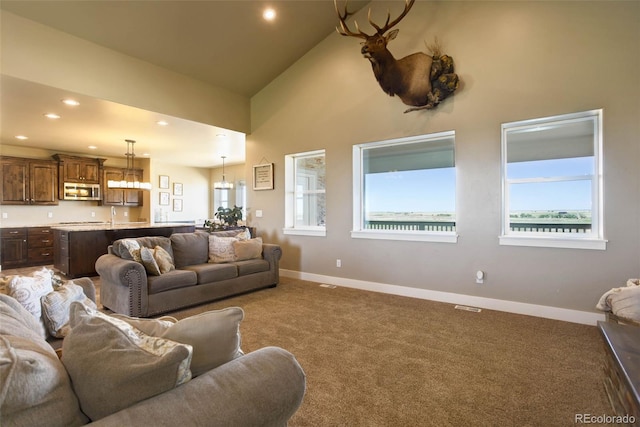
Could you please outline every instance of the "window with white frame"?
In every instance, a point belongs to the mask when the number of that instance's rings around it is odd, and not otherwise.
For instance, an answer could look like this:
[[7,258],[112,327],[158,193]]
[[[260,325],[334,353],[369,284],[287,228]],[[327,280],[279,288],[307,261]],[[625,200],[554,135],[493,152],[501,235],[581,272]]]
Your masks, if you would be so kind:
[[456,183],[455,156],[454,152],[455,132],[449,131],[440,133],[361,144],[353,146],[353,224],[352,237],[359,238],[453,242],[457,242],[455,209]]
[[284,234],[292,234],[322,236],[326,235],[326,185],[325,150],[318,150],[290,155],[285,155],[285,223]]
[[603,234],[602,160],[602,109],[584,112],[502,124],[502,185],[503,193],[502,232],[499,244],[508,245],[555,247],[589,249],[607,249]]

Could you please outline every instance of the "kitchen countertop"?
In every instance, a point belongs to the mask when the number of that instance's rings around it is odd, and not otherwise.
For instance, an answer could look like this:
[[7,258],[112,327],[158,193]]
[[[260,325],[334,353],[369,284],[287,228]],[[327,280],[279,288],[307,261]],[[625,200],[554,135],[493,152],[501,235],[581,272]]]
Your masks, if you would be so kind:
[[187,226],[196,226],[192,223],[159,223],[137,222],[115,223],[113,225],[109,222],[96,223],[93,222],[89,223],[59,224],[51,224],[50,227],[55,230],[70,231],[88,231],[111,230],[133,229],[144,228],[182,227]]

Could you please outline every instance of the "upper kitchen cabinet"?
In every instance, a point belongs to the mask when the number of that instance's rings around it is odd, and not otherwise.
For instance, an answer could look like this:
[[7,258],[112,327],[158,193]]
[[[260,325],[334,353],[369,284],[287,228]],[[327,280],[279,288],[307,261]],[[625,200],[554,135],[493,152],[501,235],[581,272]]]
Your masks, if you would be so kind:
[[58,166],[54,161],[38,160],[5,156],[0,156],[0,162],[2,177],[2,185],[0,189],[0,200],[3,205],[57,205]]
[[105,185],[105,190],[103,200],[104,205],[137,206],[143,206],[143,200],[142,191],[138,189],[129,189],[107,188],[107,184],[109,180],[118,181],[122,181],[128,178],[132,178],[142,182],[143,170],[137,169],[129,170],[129,173],[133,176],[126,177],[127,170],[120,168],[105,168],[103,181]]
[[105,159],[97,158],[89,158],[72,156],[59,154],[56,154],[52,157],[59,162],[59,166],[60,182],[68,182],[94,184],[100,184],[101,173]]

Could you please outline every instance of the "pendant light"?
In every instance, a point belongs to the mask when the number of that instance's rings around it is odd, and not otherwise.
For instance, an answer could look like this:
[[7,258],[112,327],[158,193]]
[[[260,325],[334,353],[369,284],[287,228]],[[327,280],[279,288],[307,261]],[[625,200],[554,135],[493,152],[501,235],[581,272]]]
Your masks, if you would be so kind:
[[233,183],[229,182],[226,181],[225,176],[225,169],[224,171],[225,160],[226,156],[221,156],[222,160],[222,181],[220,182],[214,182],[214,189],[223,190],[229,190],[233,189]]
[[151,189],[151,182],[142,182],[138,180],[134,170],[134,162],[135,158],[134,147],[135,141],[128,139],[124,141],[127,143],[127,153],[125,154],[127,159],[127,167],[122,181],[112,180],[108,180],[107,185],[108,188],[118,189],[119,188],[126,189],[147,190]]

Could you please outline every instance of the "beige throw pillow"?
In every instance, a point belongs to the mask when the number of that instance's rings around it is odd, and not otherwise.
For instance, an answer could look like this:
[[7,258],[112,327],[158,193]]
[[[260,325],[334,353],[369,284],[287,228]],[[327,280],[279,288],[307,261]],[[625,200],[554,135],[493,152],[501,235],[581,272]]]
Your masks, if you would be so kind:
[[173,260],[171,256],[165,249],[160,246],[155,246],[153,256],[159,268],[161,275],[175,269],[175,264],[174,266]]
[[235,255],[235,260],[237,261],[253,259],[257,258],[261,258],[262,254],[262,247],[263,243],[262,239],[260,237],[252,239],[246,240],[233,242],[233,247]]
[[71,303],[75,301],[81,302],[85,305],[95,309],[96,307],[95,303],[85,295],[83,288],[70,281],[41,298],[42,312],[42,318],[48,333],[52,336],[58,338],[64,338],[68,332],[69,311]]
[[140,249],[140,255],[142,263],[149,274],[157,276],[161,275],[160,269],[153,255],[154,251],[152,249],[144,247]]
[[73,302],[70,311],[70,330],[63,342],[63,353],[62,360],[68,372],[79,400],[82,411],[94,421],[130,406],[138,402],[171,389],[190,380],[191,374],[189,367],[192,355],[192,347],[162,338],[152,337],[123,321],[87,307],[78,302]]
[[213,235],[209,235],[209,263],[220,263],[231,262],[235,260],[235,253],[233,249],[233,243],[239,240],[235,237],[220,237]]
[[179,321],[160,319],[143,319],[117,315],[112,315],[147,334],[189,345],[193,347],[193,357],[191,363],[191,370],[194,377],[224,364],[244,354],[240,348],[241,340],[239,326],[244,317],[244,311],[238,307],[230,307],[225,309],[209,311],[183,319]]

